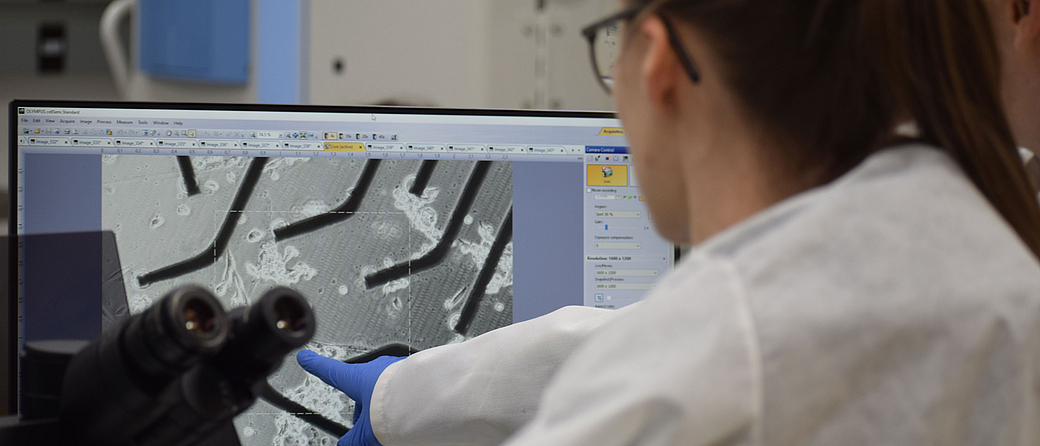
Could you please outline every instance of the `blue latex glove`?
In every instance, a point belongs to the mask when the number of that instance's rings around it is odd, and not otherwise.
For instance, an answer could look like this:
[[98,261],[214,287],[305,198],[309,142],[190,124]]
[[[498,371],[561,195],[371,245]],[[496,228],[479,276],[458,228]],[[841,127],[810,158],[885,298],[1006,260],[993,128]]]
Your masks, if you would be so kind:
[[338,442],[338,446],[383,446],[376,438],[372,429],[369,409],[375,384],[383,371],[390,365],[405,358],[385,356],[377,358],[367,363],[357,364],[349,364],[319,355],[311,350],[301,350],[297,356],[298,363],[307,371],[331,386],[343,392],[356,403],[353,417],[354,425]]

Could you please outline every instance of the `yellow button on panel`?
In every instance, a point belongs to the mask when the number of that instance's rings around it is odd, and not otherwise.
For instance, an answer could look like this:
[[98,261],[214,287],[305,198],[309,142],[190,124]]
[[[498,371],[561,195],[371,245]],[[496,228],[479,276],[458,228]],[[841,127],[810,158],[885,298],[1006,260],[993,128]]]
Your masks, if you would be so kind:
[[628,165],[587,165],[587,186],[608,186],[621,187],[628,186]]
[[362,152],[366,151],[364,144],[355,142],[324,142],[324,150],[329,151],[339,151]]
[[625,130],[622,128],[611,128],[603,128],[598,136],[626,136]]

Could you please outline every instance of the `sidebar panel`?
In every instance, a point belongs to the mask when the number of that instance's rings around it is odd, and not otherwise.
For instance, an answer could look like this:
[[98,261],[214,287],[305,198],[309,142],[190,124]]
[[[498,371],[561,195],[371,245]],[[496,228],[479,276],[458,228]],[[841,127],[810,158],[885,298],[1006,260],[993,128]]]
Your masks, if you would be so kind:
[[604,147],[588,146],[585,159],[586,181],[584,199],[584,305],[599,308],[620,308],[640,301],[656,282],[671,269],[674,261],[674,249],[672,244],[656,233],[631,163],[631,158],[626,147]]

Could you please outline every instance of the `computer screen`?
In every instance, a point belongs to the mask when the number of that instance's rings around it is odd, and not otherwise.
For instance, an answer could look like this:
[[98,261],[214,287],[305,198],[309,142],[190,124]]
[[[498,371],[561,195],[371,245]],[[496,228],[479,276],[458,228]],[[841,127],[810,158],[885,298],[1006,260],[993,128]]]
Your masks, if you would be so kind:
[[[108,238],[60,238],[19,247],[12,272],[19,342],[50,339],[92,339],[105,329],[146,308],[176,286],[197,283],[213,291],[226,309],[246,305],[274,286],[291,286],[309,299],[319,322],[310,350],[343,360],[395,342],[421,349],[456,342],[569,305],[617,308],[636,302],[674,264],[674,247],[653,231],[620,123],[609,113],[438,109],[17,101],[11,104],[12,233],[20,236],[109,232]],[[282,406],[263,399],[235,421],[243,445],[333,444],[335,437]],[[278,394],[334,423],[350,426],[351,403],[289,361],[267,381]]]

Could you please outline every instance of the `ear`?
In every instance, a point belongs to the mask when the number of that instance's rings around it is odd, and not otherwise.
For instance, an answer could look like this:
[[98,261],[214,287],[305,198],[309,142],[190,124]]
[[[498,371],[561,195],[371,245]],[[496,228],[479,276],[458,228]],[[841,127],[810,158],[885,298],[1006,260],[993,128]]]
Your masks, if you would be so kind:
[[675,102],[676,90],[682,69],[674,50],[671,46],[667,30],[661,19],[652,15],[642,21],[639,28],[647,48],[642,65],[642,75],[645,88],[652,103],[660,109],[670,108]]
[[1012,6],[1011,11],[1015,25],[1015,48],[1024,49],[1032,47],[1040,47],[1040,8],[1040,0],[1012,0]]

